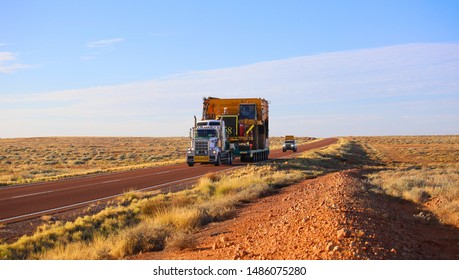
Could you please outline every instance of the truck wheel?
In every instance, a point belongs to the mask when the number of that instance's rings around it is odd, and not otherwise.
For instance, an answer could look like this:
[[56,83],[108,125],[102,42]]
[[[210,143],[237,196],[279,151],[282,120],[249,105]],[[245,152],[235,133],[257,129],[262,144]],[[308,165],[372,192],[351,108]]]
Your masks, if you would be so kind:
[[217,161],[215,162],[215,166],[220,166],[221,162],[221,158],[219,154],[217,157]]
[[231,165],[232,165],[232,159],[233,161],[232,155],[233,154],[229,153],[228,158],[228,164]]
[[283,152],[286,152],[286,150],[287,149],[283,148]]
[[190,167],[193,167],[194,165],[194,163],[188,163],[189,168]]

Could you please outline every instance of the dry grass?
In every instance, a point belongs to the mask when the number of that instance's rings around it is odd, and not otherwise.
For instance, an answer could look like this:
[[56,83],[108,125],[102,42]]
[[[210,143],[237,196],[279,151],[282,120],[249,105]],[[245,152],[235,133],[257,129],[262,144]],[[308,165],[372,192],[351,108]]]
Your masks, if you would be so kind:
[[168,237],[166,241],[167,247],[168,248],[170,248],[174,250],[183,250],[189,248],[195,248],[197,244],[197,241],[194,236],[185,232],[176,232]]
[[184,162],[186,145],[190,144],[188,138],[173,137],[169,138],[135,137],[49,137],[45,138],[28,138],[0,139],[0,185],[19,184],[58,179],[64,177],[95,173],[114,171],[145,167],[169,163]]
[[442,223],[459,226],[459,136],[409,136],[403,137],[359,137],[355,140],[360,142],[374,159],[384,163],[387,170],[368,175],[371,183],[381,188],[387,194],[412,201],[425,207],[436,215]]
[[417,166],[447,167],[451,165],[457,165],[459,157],[459,135],[452,135],[450,136],[405,136],[371,137],[355,137],[354,140],[366,147],[368,152],[387,165],[399,168]]

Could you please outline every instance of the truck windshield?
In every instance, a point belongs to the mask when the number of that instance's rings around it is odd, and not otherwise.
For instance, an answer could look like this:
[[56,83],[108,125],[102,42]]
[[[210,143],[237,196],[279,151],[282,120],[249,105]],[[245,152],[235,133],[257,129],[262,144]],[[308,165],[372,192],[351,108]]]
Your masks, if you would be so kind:
[[294,140],[285,140],[285,143],[294,143]]
[[198,129],[197,132],[197,137],[216,137],[217,133],[215,129]]

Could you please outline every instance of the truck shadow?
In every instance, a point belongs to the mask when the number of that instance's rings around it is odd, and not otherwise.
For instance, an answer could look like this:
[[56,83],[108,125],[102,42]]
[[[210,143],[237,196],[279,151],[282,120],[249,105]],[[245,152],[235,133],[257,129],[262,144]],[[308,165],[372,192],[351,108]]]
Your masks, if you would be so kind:
[[372,259],[431,260],[450,260],[459,259],[459,253],[457,245],[459,241],[459,228],[452,225],[443,224],[437,216],[424,205],[386,194],[380,187],[372,184],[359,172],[354,172],[354,176],[359,180],[361,188],[357,189],[352,197],[355,205],[359,205],[366,211],[348,211],[344,213],[348,220],[352,220],[354,226],[365,229],[365,234],[360,241],[369,245],[367,251],[363,251],[365,258]]

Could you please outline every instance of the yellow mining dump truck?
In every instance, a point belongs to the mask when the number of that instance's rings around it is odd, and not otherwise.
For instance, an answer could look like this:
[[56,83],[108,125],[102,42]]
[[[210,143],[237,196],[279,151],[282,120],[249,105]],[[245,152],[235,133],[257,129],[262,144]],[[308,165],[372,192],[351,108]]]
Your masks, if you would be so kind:
[[211,97],[203,99],[202,121],[195,121],[194,127],[190,130],[191,146],[187,152],[187,162],[190,167],[197,163],[208,163],[219,165],[222,163],[231,164],[234,157],[240,157],[242,162],[254,162],[268,159],[269,153],[269,102],[261,98],[233,98],[228,99]]

